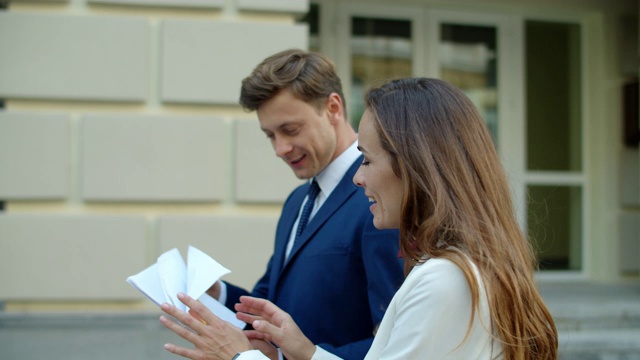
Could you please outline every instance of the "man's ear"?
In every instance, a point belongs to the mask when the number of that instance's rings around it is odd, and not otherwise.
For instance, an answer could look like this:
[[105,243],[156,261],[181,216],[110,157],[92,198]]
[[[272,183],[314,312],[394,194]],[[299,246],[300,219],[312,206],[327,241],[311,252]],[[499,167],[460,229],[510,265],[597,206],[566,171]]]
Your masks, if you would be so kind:
[[336,93],[331,93],[327,99],[327,104],[326,108],[329,114],[330,119],[332,124],[335,125],[345,120],[344,117],[344,112],[343,103],[341,97]]

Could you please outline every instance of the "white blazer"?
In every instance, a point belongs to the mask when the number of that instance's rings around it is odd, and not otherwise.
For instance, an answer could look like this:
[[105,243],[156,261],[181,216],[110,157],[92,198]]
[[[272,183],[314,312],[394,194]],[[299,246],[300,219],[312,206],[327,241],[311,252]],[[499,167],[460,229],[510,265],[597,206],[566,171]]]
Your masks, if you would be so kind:
[[[474,322],[468,337],[465,339],[471,315],[471,296],[470,289],[461,269],[450,260],[433,258],[420,265],[414,267],[392,300],[386,312],[365,360],[425,359],[470,360],[476,359],[489,360],[503,360],[503,353],[500,341],[492,335],[490,314],[484,286],[475,266],[473,266],[480,289],[479,310],[475,314]],[[336,360],[340,358],[317,346],[316,351],[311,360]],[[245,360],[264,359],[259,352],[252,352],[254,357],[245,352],[239,359]]]
[[[492,336],[490,314],[485,291],[475,265],[476,279],[481,286],[479,311],[476,311],[473,325],[467,339],[463,342],[467,331],[471,314],[471,296],[470,289],[461,269],[450,260],[433,258],[413,268],[403,284],[391,301],[378,330],[371,348],[366,356],[365,360],[420,359],[458,359],[462,360],[481,359],[491,360],[504,359],[500,342]],[[316,346],[316,352],[311,360],[336,360],[335,356]]]

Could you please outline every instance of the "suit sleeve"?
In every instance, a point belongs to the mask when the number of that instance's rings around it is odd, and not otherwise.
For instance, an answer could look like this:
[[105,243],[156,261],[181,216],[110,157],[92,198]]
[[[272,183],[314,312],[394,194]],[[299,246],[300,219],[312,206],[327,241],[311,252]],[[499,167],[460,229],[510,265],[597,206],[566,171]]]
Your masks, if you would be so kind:
[[[371,319],[374,326],[379,325],[390,302],[396,292],[402,284],[404,277],[402,260],[398,258],[399,242],[399,232],[395,230],[377,230],[373,225],[372,215],[368,215],[362,234],[361,243],[362,259],[368,287],[368,299]],[[328,344],[317,344],[323,349],[344,359],[363,359],[371,346],[373,339],[374,328],[372,331],[372,337],[338,347],[334,347]]]

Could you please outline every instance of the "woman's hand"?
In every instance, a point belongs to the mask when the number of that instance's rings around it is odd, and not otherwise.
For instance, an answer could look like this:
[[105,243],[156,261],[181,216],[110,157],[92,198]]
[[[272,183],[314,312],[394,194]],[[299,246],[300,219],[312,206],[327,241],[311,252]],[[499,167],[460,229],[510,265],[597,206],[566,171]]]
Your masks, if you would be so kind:
[[249,339],[258,339],[268,341],[273,343],[279,347],[285,357],[290,360],[309,360],[315,352],[315,346],[301,331],[290,315],[279,308],[268,300],[260,299],[247,296],[242,296],[239,303],[234,306],[237,311],[236,317],[241,320],[251,324],[255,330],[248,330],[244,332]]
[[188,327],[187,328],[163,315],[159,318],[163,325],[194,345],[196,349],[188,349],[172,344],[165,344],[165,349],[172,353],[194,360],[231,360],[235,354],[252,349],[250,342],[241,329],[237,328],[229,323],[220,319],[201,303],[184,294],[180,293],[177,298],[190,308],[189,313],[180,310],[174,306],[165,303],[161,305],[161,309]]

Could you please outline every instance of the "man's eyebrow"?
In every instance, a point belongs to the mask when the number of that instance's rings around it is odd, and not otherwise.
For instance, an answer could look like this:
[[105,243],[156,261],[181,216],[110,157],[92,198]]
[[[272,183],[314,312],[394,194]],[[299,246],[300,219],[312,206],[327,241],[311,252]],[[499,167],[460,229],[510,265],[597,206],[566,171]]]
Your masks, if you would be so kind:
[[278,125],[278,129],[281,129],[285,127],[292,126],[298,126],[301,124],[297,121],[291,120],[289,121],[287,121],[279,126]]
[[[292,125],[292,124],[295,125],[297,124],[293,121],[288,121],[286,122],[281,124],[277,126],[278,127],[274,130],[277,131]],[[266,129],[262,127],[261,126],[261,130],[264,132],[272,132],[272,130]]]

